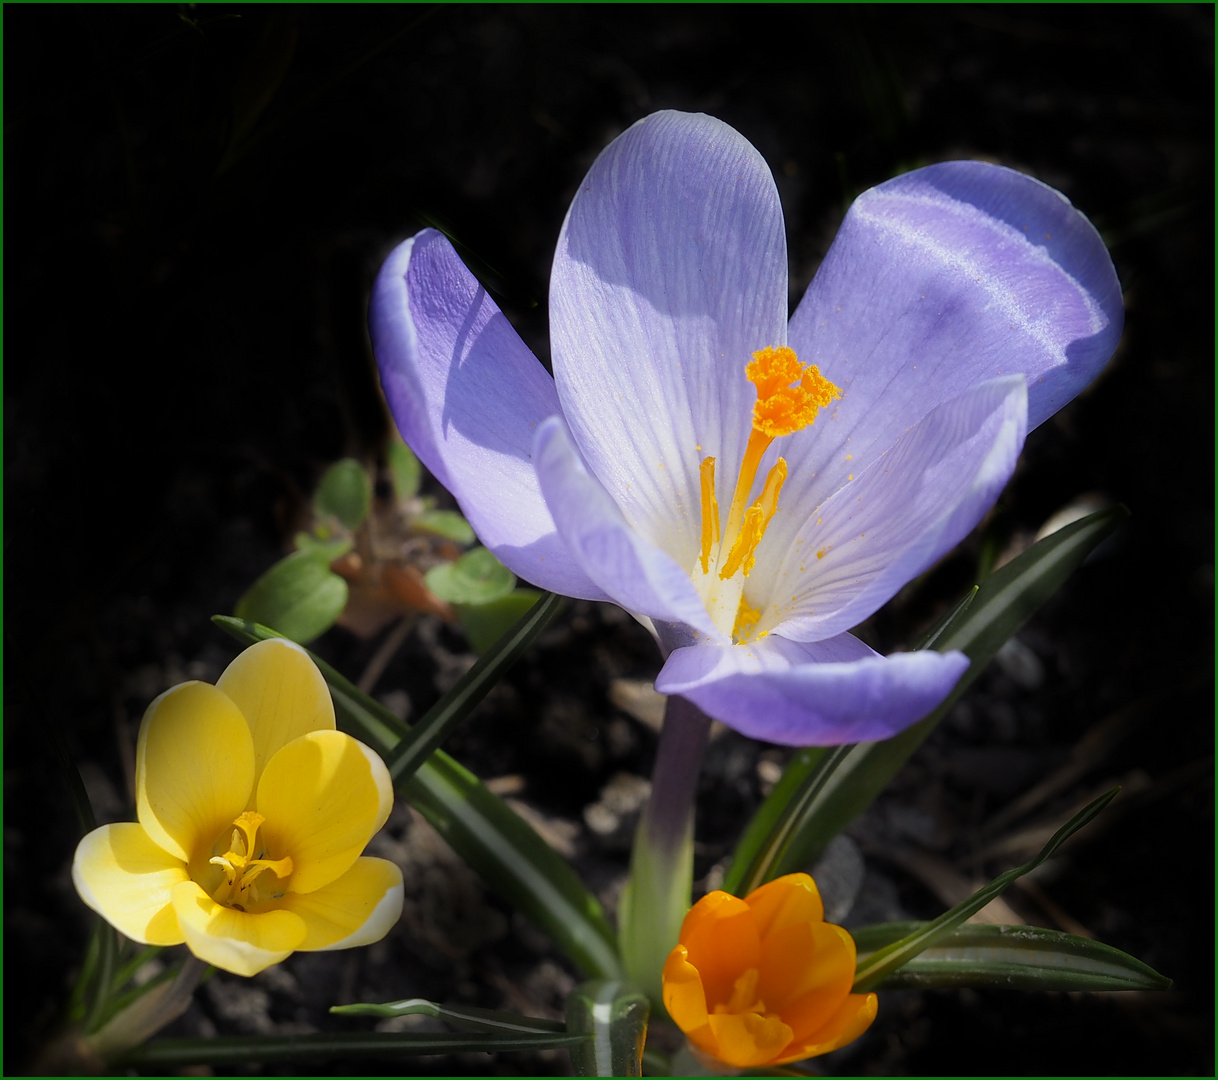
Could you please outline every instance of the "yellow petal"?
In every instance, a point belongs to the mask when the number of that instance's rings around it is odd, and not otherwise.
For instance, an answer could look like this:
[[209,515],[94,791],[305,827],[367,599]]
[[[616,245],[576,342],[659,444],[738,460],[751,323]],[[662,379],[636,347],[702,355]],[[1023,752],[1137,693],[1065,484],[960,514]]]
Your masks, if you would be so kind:
[[762,886],[748,895],[746,902],[753,911],[759,935],[763,938],[791,926],[822,922],[824,918],[823,905],[819,892],[812,878],[808,874],[796,873],[778,878]]
[[302,918],[306,927],[306,937],[298,947],[302,950],[328,950],[355,947],[381,940],[398,921],[403,907],[403,881],[401,869],[394,863],[378,858],[362,857],[345,873],[334,882],[306,894],[288,892],[280,903],[282,909],[292,911]]
[[768,1007],[780,1013],[793,1030],[795,1039],[818,1038],[817,1033],[837,1011],[852,987],[856,963],[856,948],[847,930],[833,924],[819,923],[812,926],[813,949],[811,957],[803,967],[799,984],[791,989],[792,996],[784,1000],[765,998]]
[[83,901],[127,937],[144,944],[165,946],[180,944],[184,938],[172,905],[171,892],[174,885],[189,880],[184,861],[165,851],[151,840],[138,823],[119,823],[101,827],[87,834],[78,844],[72,866],[73,882]]
[[849,994],[835,1012],[820,1029],[809,1038],[793,1042],[773,1064],[781,1065],[830,1052],[848,1044],[863,1034],[875,1019],[878,1009],[878,999],[874,993],[862,994]]
[[170,689],[152,702],[143,718],[138,739],[136,765],[137,817],[151,839],[160,847],[188,862],[200,846],[212,844],[217,834],[247,807],[254,781],[253,749],[249,728],[241,712],[225,694],[209,684],[189,682]]
[[775,1017],[765,1017],[755,1013],[730,1014],[710,1015],[709,1023],[716,1039],[716,1048],[712,1051],[718,1059],[736,1068],[753,1068],[773,1063],[788,1045],[791,1039],[791,1029],[781,1020]]
[[192,880],[173,887],[172,900],[187,945],[198,958],[234,974],[251,976],[285,959],[297,948],[306,935],[305,923],[298,914],[283,910],[274,910],[255,914],[238,911],[218,904]]
[[299,646],[283,639],[269,639],[255,644],[238,655],[227,668],[216,684],[241,710],[251,730],[255,757],[255,779],[259,776],[273,754],[296,738],[311,731],[335,729],[334,707],[325,679],[308,654]]
[[761,961],[760,942],[751,910],[745,902],[724,892],[717,891],[706,895],[687,914],[678,940],[688,949],[688,960],[699,972],[709,1008],[729,1000],[736,980],[746,969],[758,967]]
[[706,998],[699,972],[687,961],[688,953],[684,945],[677,945],[670,953],[665,963],[662,974],[662,988],[664,1005],[673,1022],[688,1036],[706,1027],[708,1018]]
[[278,751],[268,762],[260,780],[256,800],[258,812],[264,816],[263,837],[276,858],[289,854],[294,867],[287,888],[304,894],[336,880],[352,866],[369,840],[387,820],[393,797],[392,782],[384,762],[373,750],[340,731],[316,731],[298,738]]

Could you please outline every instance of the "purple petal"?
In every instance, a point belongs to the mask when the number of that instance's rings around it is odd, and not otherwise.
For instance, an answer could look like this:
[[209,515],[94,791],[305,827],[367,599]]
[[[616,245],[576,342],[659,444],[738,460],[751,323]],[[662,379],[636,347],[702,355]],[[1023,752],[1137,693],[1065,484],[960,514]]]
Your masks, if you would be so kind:
[[599,482],[587,471],[560,417],[553,417],[539,426],[534,451],[535,468],[558,531],[586,574],[615,602],[630,611],[656,619],[688,625],[717,640],[726,640],[715,628],[687,572],[666,553],[639,536]]
[[[982,384],[941,405],[898,440],[885,454],[806,517],[778,572],[755,583],[760,595],[772,598],[756,629],[776,628],[785,637],[807,642],[831,637],[855,625],[882,606],[897,590],[961,541],[992,506],[1012,473],[1026,433],[1026,387],[1020,376],[1008,376]],[[784,489],[779,513],[789,493]]]
[[707,115],[659,112],[635,124],[601,153],[577,192],[560,235],[551,280],[551,335],[555,377],[565,416],[585,462],[642,535],[664,547],[682,563],[691,563],[699,547],[699,463],[704,456],[716,456],[722,470],[738,469],[751,424],[754,391],[743,373],[754,351],[787,343],[787,260],[783,218],[773,178],[761,155],[735,130]]
[[437,479],[454,495],[481,541],[517,575],[546,589],[585,599],[606,598],[579,569],[556,533],[529,459],[536,425],[559,410],[554,383],[441,234],[426,229],[394,250],[378,274],[371,300],[369,326],[385,393],[402,436]]
[[712,717],[755,739],[795,746],[828,745],[876,741],[894,735],[926,715],[946,697],[969,665],[963,653],[912,652],[881,656],[847,633],[824,641],[802,644],[771,635],[749,645],[697,645],[673,651],[656,681],[657,691],[685,696]]
[[1093,380],[1116,348],[1123,322],[1120,286],[1105,246],[1091,223],[1054,189],[1012,170],[984,163],[961,161],[934,165],[896,178],[862,194],[851,207],[830,250],[791,321],[788,341],[803,362],[815,362],[844,392],[831,417],[824,417],[782,450],[793,470],[817,472],[813,501],[821,501],[934,406],[987,379],[1015,372],[1027,379],[1029,428],[1037,426]]

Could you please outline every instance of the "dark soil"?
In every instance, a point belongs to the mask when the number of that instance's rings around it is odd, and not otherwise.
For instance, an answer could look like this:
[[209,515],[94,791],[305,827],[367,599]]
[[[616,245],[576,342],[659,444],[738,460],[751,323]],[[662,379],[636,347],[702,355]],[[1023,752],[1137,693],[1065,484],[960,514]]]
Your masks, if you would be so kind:
[[[5,753],[5,1072],[21,1071],[54,1030],[92,925],[67,876],[78,829],[48,734],[57,733],[84,777],[100,821],[132,818],[130,773],[138,719],[154,695],[185,678],[215,679],[236,649],[211,623],[287,548],[321,470],[343,454],[375,459],[388,430],[364,328],[369,281],[391,246],[435,219],[458,236],[528,343],[546,358],[546,283],[552,247],[571,195],[597,151],[637,118],[662,107],[707,111],[734,125],[767,156],[783,194],[797,301],[855,192],[914,165],[959,156],[1003,161],[1062,189],[1104,232],[1125,289],[1128,328],[1117,356],[1091,390],[1031,436],[1020,469],[984,531],[864,628],[877,647],[901,645],[969,584],[985,544],[1018,549],[1059,509],[1083,496],[1130,506],[1132,519],[1027,626],[837,850],[839,867],[866,869],[849,923],[937,915],[950,888],[935,866],[973,884],[1027,857],[1018,846],[986,856],[985,847],[1043,821],[1062,821],[1081,800],[1119,781],[1126,793],[1010,905],[1025,921],[1083,931],[1133,953],[1176,981],[1166,994],[891,993],[866,1037],[822,1064],[831,1074],[1213,1074],[1213,9],[1209,5],[1038,7],[328,7],[6,6]],[[421,996],[556,1017],[577,975],[545,938],[484,889],[417,817],[400,805],[378,846],[407,870],[404,920],[381,945],[345,953],[300,955],[252,980],[214,977],[169,1035],[366,1030],[370,1022],[328,1016],[329,1004]],[[619,611],[576,603],[445,748],[530,812],[612,909],[625,874],[630,820],[586,814],[617,774],[648,775],[655,732],[620,706],[621,681],[653,679],[660,660],[648,636]],[[697,875],[711,882],[786,753],[725,732],[711,744],[701,789]],[[423,617],[374,689],[419,716],[470,660],[460,633]],[[301,1073],[563,1073],[569,1063],[560,1054],[310,1064]],[[1002,811],[1082,747],[1082,768],[1059,790],[994,830]],[[335,629],[315,648],[354,679],[379,645]]]

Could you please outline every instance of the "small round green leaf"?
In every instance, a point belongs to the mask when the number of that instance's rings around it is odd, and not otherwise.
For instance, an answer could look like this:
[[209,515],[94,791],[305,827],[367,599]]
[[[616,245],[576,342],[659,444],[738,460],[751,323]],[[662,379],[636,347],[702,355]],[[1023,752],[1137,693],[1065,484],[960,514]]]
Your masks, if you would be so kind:
[[422,476],[422,468],[420,462],[406,444],[395,438],[389,445],[387,456],[395,492],[399,499],[410,499],[416,495],[420,487]]
[[348,598],[348,584],[329,569],[327,557],[308,551],[297,551],[274,565],[256,581],[237,603],[235,613],[238,617],[276,629],[285,636],[301,644],[309,642],[331,627],[342,613]]
[[472,544],[475,540],[475,534],[466,520],[458,512],[445,510],[428,510],[413,518],[413,524],[416,528],[451,540],[462,545]]
[[478,605],[487,604],[506,596],[515,587],[516,577],[495,558],[488,549],[480,547],[467,552],[454,562],[441,564],[430,569],[425,576],[425,584],[439,598],[453,604]]
[[295,545],[298,551],[304,551],[323,559],[329,564],[351,550],[353,543],[351,539],[346,537],[329,538],[301,531],[297,533],[294,539]]
[[372,492],[371,480],[362,465],[354,459],[346,458],[329,467],[323,475],[314,499],[315,508],[319,515],[336,517],[346,528],[354,530],[364,521],[370,509]]
[[480,654],[485,653],[525,615],[543,595],[538,590],[518,588],[506,595],[488,603],[476,605],[458,604],[456,610],[463,629],[472,647]]

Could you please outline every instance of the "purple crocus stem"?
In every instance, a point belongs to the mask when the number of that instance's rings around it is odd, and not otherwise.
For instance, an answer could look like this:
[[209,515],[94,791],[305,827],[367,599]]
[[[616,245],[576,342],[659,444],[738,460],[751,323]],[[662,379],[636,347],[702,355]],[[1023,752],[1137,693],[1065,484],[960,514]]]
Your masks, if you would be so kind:
[[658,1009],[661,1001],[661,973],[666,956],[677,942],[682,921],[690,906],[692,881],[694,805],[700,767],[712,720],[687,698],[669,696],[653,771],[651,796],[641,816],[632,850],[631,875],[622,897],[619,914],[619,945],[628,974],[649,994]]
[[647,830],[647,843],[656,852],[677,853],[692,828],[698,776],[712,720],[690,700],[677,696],[669,696],[652,775],[651,796],[641,818],[641,826]]

